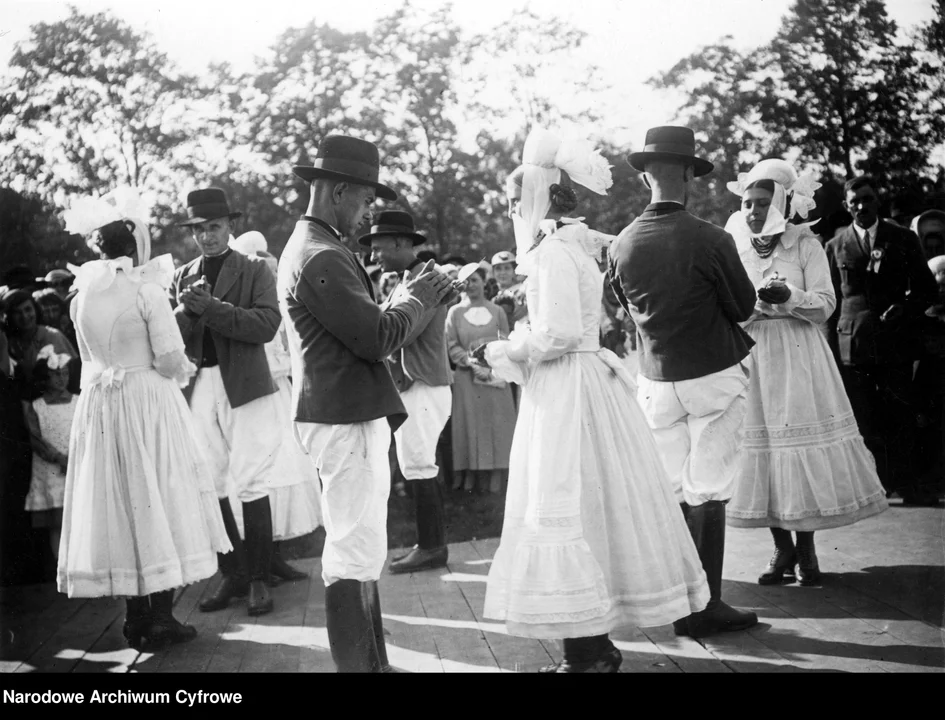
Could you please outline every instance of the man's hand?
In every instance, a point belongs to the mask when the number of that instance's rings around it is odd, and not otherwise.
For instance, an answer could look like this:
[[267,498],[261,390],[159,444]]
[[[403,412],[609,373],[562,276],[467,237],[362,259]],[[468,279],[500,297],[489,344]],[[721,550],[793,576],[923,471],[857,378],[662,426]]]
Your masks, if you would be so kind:
[[791,291],[782,278],[776,272],[775,275],[771,276],[763,287],[757,291],[758,298],[764,302],[774,305],[786,302],[790,299]]
[[881,323],[893,325],[900,321],[905,316],[905,307],[900,304],[892,304],[880,317]]
[[212,301],[212,295],[204,278],[201,278],[201,280],[186,288],[180,294],[180,301],[189,312],[199,317],[208,309]]
[[489,367],[476,364],[472,364],[471,367],[473,374],[480,380],[486,382],[490,381],[492,378],[492,374]]
[[435,263],[431,260],[425,264],[416,278],[406,283],[406,290],[409,295],[420,301],[424,308],[433,308],[439,305],[452,289],[452,284],[449,277],[432,269]]

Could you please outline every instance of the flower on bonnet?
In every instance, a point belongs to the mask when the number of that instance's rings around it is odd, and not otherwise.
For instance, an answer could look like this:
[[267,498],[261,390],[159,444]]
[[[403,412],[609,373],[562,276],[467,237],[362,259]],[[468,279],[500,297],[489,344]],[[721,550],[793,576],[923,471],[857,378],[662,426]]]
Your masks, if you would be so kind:
[[70,355],[66,353],[56,353],[53,345],[45,345],[39,352],[36,358],[37,362],[41,360],[45,360],[48,368],[51,370],[57,370],[67,368],[69,363],[72,359]]

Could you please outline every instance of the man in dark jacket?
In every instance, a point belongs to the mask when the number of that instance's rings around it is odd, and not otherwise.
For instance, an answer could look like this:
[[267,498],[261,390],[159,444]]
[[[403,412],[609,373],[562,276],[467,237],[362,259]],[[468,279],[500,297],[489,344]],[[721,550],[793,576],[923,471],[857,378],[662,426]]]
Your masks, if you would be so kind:
[[937,286],[915,235],[906,229],[878,217],[879,199],[876,183],[872,178],[860,176],[845,184],[845,206],[853,217],[853,224],[840,230],[827,244],[826,249],[837,297],[837,308],[830,322],[831,334],[860,431],[877,462],[878,474],[889,495],[896,491],[906,503],[928,504],[936,501],[917,486],[912,454],[916,428],[914,405],[911,396],[913,363],[918,357],[921,339],[919,330],[924,312],[937,301]]
[[725,532],[725,505],[732,497],[741,443],[740,430],[746,410],[752,341],[738,324],[751,317],[757,294],[740,260],[732,237],[725,231],[686,212],[689,181],[712,171],[712,164],[695,156],[694,134],[688,128],[664,127],[648,130],[645,151],[629,155],[630,166],[642,172],[653,197],[643,214],[621,233],[610,249],[610,273],[615,293],[637,326],[639,359],[638,397],[685,515],[708,580],[711,599],[706,609],[674,623],[675,634],[702,637],[719,632],[745,629],[758,623],[755,613],[738,611],[720,600]]
[[375,196],[393,201],[396,193],[378,182],[379,158],[377,148],[369,142],[343,136],[328,136],[320,145],[314,166],[296,166],[294,174],[311,184],[310,204],[282,253],[277,292],[291,350],[295,426],[298,438],[315,465],[321,482],[326,539],[322,559],[327,628],[333,658],[340,672],[389,672],[377,585],[387,554],[386,514],[390,487],[389,449],[392,430],[396,431],[408,416],[385,360],[404,344],[427,311],[437,306],[452,288],[446,276],[425,269],[404,285],[402,298],[385,308],[378,307],[370,279],[355,253],[343,244],[345,238],[353,239],[362,224],[370,224]]

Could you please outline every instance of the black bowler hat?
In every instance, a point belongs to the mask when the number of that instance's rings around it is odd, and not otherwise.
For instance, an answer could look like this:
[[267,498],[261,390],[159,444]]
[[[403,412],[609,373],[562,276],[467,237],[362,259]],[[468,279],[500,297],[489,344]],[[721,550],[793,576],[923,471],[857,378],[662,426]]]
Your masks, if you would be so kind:
[[188,219],[177,224],[181,226],[188,226],[206,222],[223,217],[236,218],[241,216],[241,212],[230,212],[225,192],[218,188],[209,188],[190,192],[187,197],[187,211]]
[[398,199],[396,193],[390,188],[378,182],[380,162],[378,149],[373,143],[351,137],[338,135],[332,135],[325,138],[318,147],[317,156],[312,166],[294,166],[293,171],[296,176],[307,182],[322,178],[338,180],[371,187],[375,189],[378,197],[390,201]]
[[375,219],[375,223],[371,228],[370,232],[359,238],[359,244],[370,248],[371,238],[385,236],[405,236],[411,238],[415,246],[426,242],[426,238],[415,231],[414,221],[410,214],[402,211],[385,211],[378,214]]
[[714,166],[711,162],[695,156],[695,140],[693,131],[687,127],[661,126],[647,131],[644,150],[640,152],[631,153],[627,159],[632,168],[641,172],[645,170],[645,162],[658,160],[681,161],[694,166],[694,173],[696,177],[702,176],[712,172]]

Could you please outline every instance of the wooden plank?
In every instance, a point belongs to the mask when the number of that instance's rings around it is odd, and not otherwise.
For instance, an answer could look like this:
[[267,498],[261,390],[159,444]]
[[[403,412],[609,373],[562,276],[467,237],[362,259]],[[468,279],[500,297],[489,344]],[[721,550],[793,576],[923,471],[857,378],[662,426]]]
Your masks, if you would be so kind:
[[16,672],[28,671],[29,666],[43,672],[71,672],[95,641],[99,638],[116,619],[123,616],[125,603],[114,598],[95,598],[86,600],[68,622],[58,628],[51,638],[38,649]]
[[379,582],[379,589],[388,657],[391,664],[397,670],[407,672],[443,672],[443,666],[438,654],[434,634],[427,629],[427,618],[423,611],[412,577],[408,575],[392,575],[387,570],[391,558],[398,555],[403,551],[390,552],[384,574]]
[[332,659],[325,620],[324,582],[321,577],[321,559],[317,558],[312,560],[311,575],[303,620],[303,630],[299,656],[299,671],[306,673],[314,672],[323,673],[336,673],[336,668]]
[[662,626],[654,628],[641,628],[640,632],[665,656],[681,671],[685,673],[706,673],[733,672],[732,668],[729,667],[697,641],[687,637],[676,637],[671,626]]
[[[69,599],[66,595],[58,592],[54,583],[4,588],[0,605],[0,627],[4,637],[0,644],[0,658],[4,663],[4,672],[14,672],[46,643],[79,611],[87,600],[83,598]],[[33,670],[31,665],[23,671]]]
[[[303,632],[303,623],[306,609],[305,604],[309,594],[310,577],[303,580],[282,583],[271,591],[274,603],[274,612],[257,618],[249,644],[239,672],[261,672],[298,673]],[[303,562],[295,561],[296,567],[310,574],[312,560]],[[314,582],[322,582],[319,577]]]

